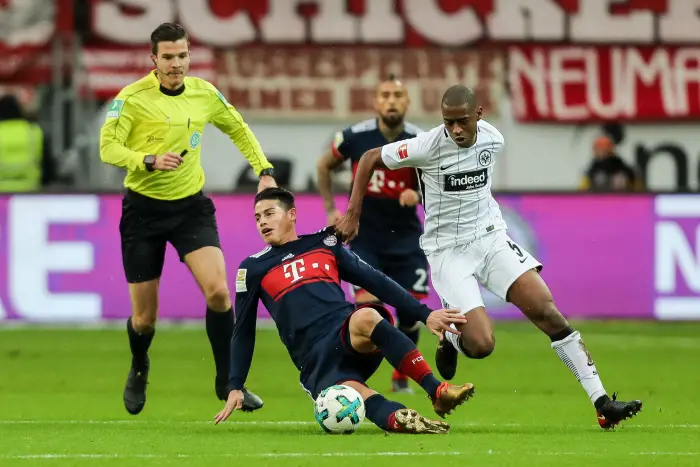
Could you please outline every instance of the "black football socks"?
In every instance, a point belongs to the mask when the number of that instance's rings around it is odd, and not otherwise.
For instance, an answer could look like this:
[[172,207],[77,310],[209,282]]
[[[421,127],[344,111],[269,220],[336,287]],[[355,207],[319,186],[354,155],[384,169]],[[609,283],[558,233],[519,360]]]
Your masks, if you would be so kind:
[[132,318],[130,317],[127,321],[127,330],[132,357],[132,365],[137,371],[144,370],[147,363],[147,354],[155,334],[155,328],[152,328],[150,332],[144,333],[140,333],[135,330],[132,324]]
[[216,368],[217,384],[224,384],[228,381],[228,377],[230,361],[230,344],[233,332],[234,321],[232,308],[225,312],[218,312],[207,307],[206,314],[206,329],[213,353]]

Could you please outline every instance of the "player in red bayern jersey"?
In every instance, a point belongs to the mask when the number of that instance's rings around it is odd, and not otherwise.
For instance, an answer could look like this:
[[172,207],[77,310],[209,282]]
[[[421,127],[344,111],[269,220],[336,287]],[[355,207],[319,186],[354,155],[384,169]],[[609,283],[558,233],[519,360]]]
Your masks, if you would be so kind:
[[472,384],[457,386],[439,381],[433,374],[428,364],[410,339],[396,329],[388,312],[382,305],[362,305],[356,308],[347,302],[340,284],[342,280],[361,286],[392,306],[405,309],[419,317],[433,333],[458,332],[449,325],[467,322],[458,310],[431,310],[416,300],[398,284],[364,262],[356,255],[342,246],[331,226],[311,235],[297,235],[295,226],[297,215],[293,194],[279,187],[262,190],[255,198],[255,217],[258,229],[268,247],[244,260],[239,267],[236,277],[235,325],[231,346],[230,393],[225,407],[215,418],[216,423],[227,419],[234,410],[242,409],[245,398],[244,386],[251,364],[255,342],[258,301],[263,303],[275,322],[281,339],[300,374],[301,385],[314,400],[323,389],[338,384],[345,384],[357,390],[364,399],[367,418],[386,431],[409,433],[447,433],[450,426],[443,422],[429,420],[399,403],[389,400],[366,386],[366,382],[378,368],[383,359],[418,383],[431,399],[435,412],[443,417],[469,398],[475,392]]
[[[419,242],[423,227],[417,215],[416,205],[420,202],[417,173],[413,168],[396,170],[375,170],[367,188],[367,195],[363,202],[360,234],[350,244],[351,249],[364,261],[387,275],[418,299],[425,299],[428,294],[428,262]],[[403,119],[410,103],[406,87],[396,77],[391,76],[377,86],[375,101],[376,117],[353,125],[338,133],[331,147],[319,161],[317,168],[319,190],[324,199],[329,225],[334,225],[341,215],[335,207],[331,188],[332,170],[347,160],[351,160],[353,176],[362,155],[369,150],[389,143],[414,138],[421,130]],[[416,344],[419,336],[419,319],[400,307],[397,311],[399,329]],[[392,392],[412,392],[408,384],[408,377],[395,371],[392,377]],[[356,305],[380,303],[376,296],[361,288],[354,287]]]

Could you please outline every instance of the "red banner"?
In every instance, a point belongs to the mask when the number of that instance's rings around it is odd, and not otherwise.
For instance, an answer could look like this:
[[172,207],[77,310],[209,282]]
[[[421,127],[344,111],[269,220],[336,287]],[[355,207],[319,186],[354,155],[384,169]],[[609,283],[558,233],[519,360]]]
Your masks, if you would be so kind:
[[91,0],[92,31],[95,37],[109,42],[134,45],[148,43],[150,32],[162,22],[173,21],[180,22],[198,43],[218,47],[231,47],[243,44],[346,45],[442,46],[457,47],[486,42],[511,43],[545,42],[576,43],[632,43],[636,44],[679,43],[693,44],[700,42],[700,19],[697,14],[697,2],[690,0],[182,0],[174,1],[134,0]]
[[614,120],[624,122],[700,119],[700,47],[647,47],[513,46],[508,50],[509,84],[515,117],[522,122],[537,122],[548,121],[564,123],[593,122]]
[[[73,30],[73,13],[71,0],[5,0],[0,2],[0,54],[3,58],[0,62],[0,82],[8,84],[28,85],[49,82],[51,78],[51,58],[50,54],[52,42],[57,38],[60,32]],[[61,47],[66,47],[67,43],[59,43]]]
[[[370,97],[377,80],[393,71],[408,83],[413,100],[412,111],[422,116],[438,113],[437,100],[446,86],[460,81],[479,88],[482,100],[492,116],[502,89],[503,51],[503,44],[700,44],[700,23],[691,0],[279,0],[90,0],[90,46],[123,47],[125,55],[137,48],[145,50],[137,67],[132,60],[115,60],[125,66],[110,66],[107,60],[100,69],[88,66],[88,86],[101,96],[116,93],[122,84],[143,73],[151,31],[162,22],[179,21],[188,31],[193,45],[218,49],[216,81],[230,100],[257,118],[292,115],[296,118],[354,118],[371,110]],[[571,116],[564,107],[564,120],[576,121],[596,118],[576,109]],[[549,109],[549,119],[557,119],[559,114]],[[520,116],[533,114],[527,109]],[[107,56],[102,49],[94,53]]]
[[48,46],[55,33],[56,25],[56,1],[30,0],[21,2],[15,1],[0,2],[0,51],[0,55],[4,58],[0,62],[0,81],[7,83],[21,83],[25,84],[44,81],[49,79],[50,63],[47,56]]
[[[297,118],[353,118],[371,111],[371,95],[377,80],[392,72],[409,85],[416,117],[437,114],[439,97],[446,86],[461,81],[478,89],[483,103],[494,114],[501,94],[504,62],[510,61],[510,81],[517,117],[522,121],[550,121],[577,122],[614,119],[630,121],[697,118],[700,114],[696,73],[700,26],[696,0],[158,0],[87,0],[90,33],[82,30],[85,54],[72,53],[68,41],[57,41],[61,31],[72,31],[72,0],[0,0],[0,54],[0,81],[27,84],[46,82],[52,78],[50,46],[59,45],[65,50],[62,72],[73,73],[83,91],[107,99],[151,69],[149,42],[151,31],[163,22],[178,21],[189,31],[193,48],[192,74],[214,81],[230,99],[257,117],[293,115]],[[504,47],[511,46],[503,59]]]

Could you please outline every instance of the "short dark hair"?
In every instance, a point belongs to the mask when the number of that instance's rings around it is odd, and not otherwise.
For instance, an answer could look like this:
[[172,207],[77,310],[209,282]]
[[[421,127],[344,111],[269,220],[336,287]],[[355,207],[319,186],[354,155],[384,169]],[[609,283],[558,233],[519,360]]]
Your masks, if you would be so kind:
[[466,104],[471,109],[476,109],[477,101],[475,93],[473,89],[465,85],[455,85],[447,89],[444,94],[442,100],[442,104],[449,107],[465,105]]
[[264,189],[255,196],[254,205],[263,200],[277,200],[280,205],[287,211],[295,207],[295,198],[292,192],[283,188],[275,187],[270,187]]
[[380,85],[384,83],[390,83],[401,82],[400,78],[394,73],[390,73],[384,78],[379,81],[378,85]]
[[378,93],[380,88],[384,83],[389,83],[393,84],[398,82],[399,84],[403,84],[397,75],[393,73],[390,73],[384,78],[380,80],[377,84],[376,89]]
[[186,39],[189,47],[189,37],[185,29],[180,24],[167,22],[159,25],[151,34],[150,40],[151,42],[153,55],[157,55],[159,42],[174,42],[182,39]]

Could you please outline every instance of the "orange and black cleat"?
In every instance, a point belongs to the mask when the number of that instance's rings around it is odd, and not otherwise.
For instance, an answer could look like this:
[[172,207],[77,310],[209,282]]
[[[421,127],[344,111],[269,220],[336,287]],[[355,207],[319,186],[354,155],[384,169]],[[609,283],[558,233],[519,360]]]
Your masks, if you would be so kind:
[[469,383],[459,386],[450,384],[442,381],[436,392],[436,395],[433,399],[433,407],[436,413],[443,418],[450,413],[457,407],[462,404],[473,396],[475,391],[474,385]]
[[616,392],[611,398],[607,396],[602,396],[596,403],[598,422],[602,429],[609,430],[613,429],[622,421],[637,415],[642,409],[642,401],[638,400],[627,402],[618,401]]

